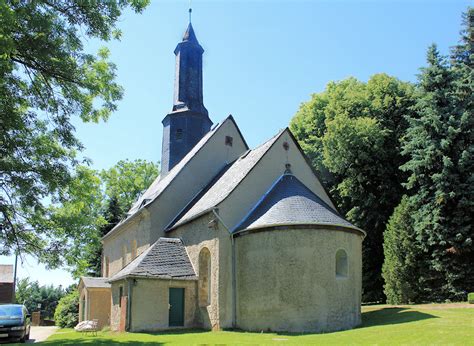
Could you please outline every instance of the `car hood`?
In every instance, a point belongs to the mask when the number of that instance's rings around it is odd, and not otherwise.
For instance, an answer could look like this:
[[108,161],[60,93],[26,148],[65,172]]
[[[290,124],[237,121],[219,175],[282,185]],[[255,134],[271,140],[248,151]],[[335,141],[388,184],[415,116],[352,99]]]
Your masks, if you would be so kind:
[[0,327],[4,326],[6,327],[10,326],[23,325],[23,319],[21,318],[8,318],[0,317]]

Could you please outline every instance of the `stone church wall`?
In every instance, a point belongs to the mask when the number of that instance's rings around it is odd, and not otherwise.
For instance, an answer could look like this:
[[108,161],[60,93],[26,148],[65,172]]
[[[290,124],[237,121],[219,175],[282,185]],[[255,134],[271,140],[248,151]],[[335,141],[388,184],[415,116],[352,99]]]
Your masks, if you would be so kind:
[[197,325],[202,328],[215,330],[232,327],[232,278],[231,255],[231,245],[229,232],[219,223],[215,223],[215,215],[211,212],[179,228],[168,233],[167,236],[181,238],[185,244],[189,257],[197,275],[200,275],[199,271],[200,267],[199,262],[201,253],[204,247],[210,251],[211,257],[211,285],[210,289],[211,295],[210,304],[203,306],[199,302],[199,297],[197,297],[198,313],[196,317]]
[[[247,330],[258,331],[262,330],[304,332],[325,332],[352,328],[361,323],[360,305],[361,301],[361,274],[362,266],[361,255],[362,235],[336,230],[312,229],[293,229],[275,230],[252,233],[236,238],[237,269],[237,327]],[[336,252],[342,248],[347,254],[347,277],[336,277]]]
[[[121,318],[121,311],[122,297],[127,296],[128,294],[128,285],[125,279],[111,284],[111,288],[112,302],[110,316],[110,328],[114,331],[118,331],[120,326]],[[120,296],[120,287],[122,287],[122,296]]]
[[[105,239],[104,238],[103,245],[104,255],[102,261],[102,271],[104,278],[106,275],[106,264],[104,258],[107,258],[109,263],[108,277],[111,277],[123,268],[123,264],[128,264],[133,260],[132,253],[133,241],[136,241],[137,245],[136,257],[144,251],[150,246],[150,231],[151,233],[150,214],[145,210],[139,215],[127,224],[123,225],[121,229],[116,233]],[[124,248],[126,249],[124,262],[122,261]]]

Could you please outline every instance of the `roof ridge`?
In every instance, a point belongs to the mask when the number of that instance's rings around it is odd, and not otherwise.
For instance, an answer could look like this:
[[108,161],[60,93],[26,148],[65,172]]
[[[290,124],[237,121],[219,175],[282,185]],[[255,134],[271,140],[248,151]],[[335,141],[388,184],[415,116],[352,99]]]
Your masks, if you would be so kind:
[[[189,162],[204,146],[227,121],[231,121],[236,124],[231,114],[220,123],[217,123],[215,127],[204,135],[198,143],[164,176],[159,175],[150,185],[147,189],[133,205],[127,213],[127,217],[121,221],[105,235],[101,238],[103,239],[111,235],[125,223],[130,220],[141,211],[145,207],[152,204],[167,188]],[[165,186],[160,190],[146,194],[152,186],[158,186],[162,181]],[[140,207],[144,199],[148,199],[151,201]],[[129,216],[128,214],[133,210],[133,211]]]
[[163,241],[173,243],[182,243],[182,240],[180,238],[168,237],[170,238],[166,237],[161,237],[157,240],[159,241]]
[[[269,139],[254,149],[250,150],[245,156],[244,154],[232,163],[228,169],[222,175],[196,202],[185,214],[170,227],[166,231],[170,231],[193,220],[201,215],[212,210],[217,205],[221,203],[230,196],[237,187],[247,176],[273,146],[273,145],[287,129],[287,128],[281,130]],[[250,158],[252,153],[258,152],[258,150],[263,148],[265,149],[245,173],[235,182],[233,182],[231,189],[222,196],[219,197],[210,203],[213,206],[207,207],[200,211],[187,217],[186,216],[192,209],[196,205],[201,201],[203,197],[217,185],[226,175],[229,172],[247,159]],[[269,146],[265,148],[266,143]]]

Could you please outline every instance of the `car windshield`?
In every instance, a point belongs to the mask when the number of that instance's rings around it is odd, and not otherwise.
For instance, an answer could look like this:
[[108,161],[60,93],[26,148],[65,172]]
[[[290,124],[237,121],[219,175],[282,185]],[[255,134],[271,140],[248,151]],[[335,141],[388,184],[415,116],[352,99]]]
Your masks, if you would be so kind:
[[22,315],[22,306],[10,305],[0,305],[0,318],[5,317],[21,317]]

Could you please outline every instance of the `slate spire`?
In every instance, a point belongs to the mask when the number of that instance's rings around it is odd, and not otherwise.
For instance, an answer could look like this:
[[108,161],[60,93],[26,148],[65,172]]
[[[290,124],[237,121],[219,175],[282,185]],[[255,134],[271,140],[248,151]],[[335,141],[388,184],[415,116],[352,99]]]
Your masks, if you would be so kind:
[[203,90],[202,57],[204,50],[198,41],[191,22],[189,24],[183,36],[183,38],[174,51],[176,58],[174,96],[172,111],[162,121],[164,127],[163,138],[161,166],[161,171],[163,175],[173,168],[194,146],[210,129],[213,122],[209,119],[208,112],[203,103]]
[[183,36],[182,42],[183,40],[183,42],[187,41],[192,42],[199,45],[193,28],[191,23],[190,22],[188,26]]
[[181,42],[177,46],[174,52],[176,56],[176,68],[174,97],[173,112],[187,109],[199,112],[207,115],[207,111],[203,103],[203,89],[202,66],[202,57],[204,50],[199,43],[196,37],[192,24],[190,22]]

